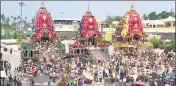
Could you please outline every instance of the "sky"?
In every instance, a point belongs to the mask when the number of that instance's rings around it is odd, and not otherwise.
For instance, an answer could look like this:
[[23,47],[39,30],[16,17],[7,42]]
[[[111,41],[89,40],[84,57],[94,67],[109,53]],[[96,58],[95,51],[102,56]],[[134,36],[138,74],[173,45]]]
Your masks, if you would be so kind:
[[[155,11],[158,13],[162,11],[171,11],[172,8],[175,13],[175,2],[173,1],[44,1],[44,5],[51,14],[51,15],[54,20],[57,19],[81,19],[83,15],[84,15],[88,8],[88,4],[89,2],[89,6],[92,13],[97,19],[101,20],[105,20],[107,15],[118,16],[122,16],[125,14],[132,4],[133,3],[136,10],[141,16],[144,14],[148,14],[154,11]],[[21,14],[21,10],[20,5],[19,6],[20,1],[1,1],[1,14],[5,14],[7,16],[17,16]],[[42,5],[42,1],[22,1],[26,4],[25,5],[23,8],[23,18],[26,17],[28,18],[28,21],[32,21],[31,20],[35,14],[39,9]]]

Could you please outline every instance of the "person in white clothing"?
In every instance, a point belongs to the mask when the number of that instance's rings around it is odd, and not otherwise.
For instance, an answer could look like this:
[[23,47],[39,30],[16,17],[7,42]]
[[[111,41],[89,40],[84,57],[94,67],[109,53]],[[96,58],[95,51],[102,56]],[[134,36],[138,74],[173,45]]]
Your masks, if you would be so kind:
[[102,82],[102,78],[103,76],[101,72],[99,74],[99,82]]
[[53,72],[52,78],[53,76],[53,81],[54,83],[56,79],[56,75],[57,76],[55,72]]

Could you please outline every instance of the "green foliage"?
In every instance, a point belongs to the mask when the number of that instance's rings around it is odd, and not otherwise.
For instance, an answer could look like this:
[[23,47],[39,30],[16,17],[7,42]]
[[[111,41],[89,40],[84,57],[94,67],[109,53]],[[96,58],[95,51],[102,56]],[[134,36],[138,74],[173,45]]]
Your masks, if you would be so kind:
[[[6,28],[11,29],[15,29],[16,28],[16,24],[18,21],[19,23],[21,18],[18,14],[18,16],[6,16],[5,14],[1,14],[1,20],[2,24],[1,22],[1,28],[3,28],[8,29]],[[27,18],[26,16],[23,22],[26,23],[27,19]]]
[[155,11],[148,14],[149,15],[145,14],[141,17],[145,20],[149,19],[152,20],[164,19],[169,17],[170,16],[171,16],[175,17],[175,13],[173,11],[172,13],[172,9],[171,12],[163,11],[157,14]]
[[5,28],[11,29],[15,29],[17,27],[15,25],[11,25],[3,24],[2,23],[1,28],[7,29]]
[[171,42],[171,46],[173,51],[176,52],[176,40],[172,40]]
[[144,13],[142,18],[145,20],[149,19],[148,18],[146,14],[145,15]]
[[66,35],[61,38],[65,39],[69,39],[67,40],[72,39],[72,36],[70,35]]
[[159,48],[159,45],[162,44],[160,40],[155,38],[156,37],[152,38],[151,37],[150,42],[153,43],[154,48]]
[[106,20],[104,22],[108,24],[112,24],[113,21],[120,21],[121,17],[119,16],[107,16]]
[[23,41],[21,40],[23,39],[19,38],[17,39],[17,43],[19,43]]
[[150,19],[151,20],[155,20],[159,19],[159,17],[156,13],[155,11],[151,13],[148,15],[149,20]]
[[176,51],[176,45],[175,47],[176,41],[174,40],[173,40],[170,42],[162,42],[158,39],[154,38],[152,38],[151,37],[150,42],[153,43],[154,48],[166,49],[170,51],[173,50],[175,53]]
[[17,38],[22,38],[21,35],[21,33],[19,32],[17,32]]
[[17,34],[18,33],[14,32],[13,37],[15,40],[17,38]]

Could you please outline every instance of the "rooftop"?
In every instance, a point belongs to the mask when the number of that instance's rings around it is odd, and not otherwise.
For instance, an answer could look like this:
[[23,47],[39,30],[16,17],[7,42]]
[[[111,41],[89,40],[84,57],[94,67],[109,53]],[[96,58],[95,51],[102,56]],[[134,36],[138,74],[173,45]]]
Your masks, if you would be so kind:
[[78,19],[66,18],[62,19],[64,18],[59,18],[54,20],[59,20],[72,21],[80,21],[82,19]]

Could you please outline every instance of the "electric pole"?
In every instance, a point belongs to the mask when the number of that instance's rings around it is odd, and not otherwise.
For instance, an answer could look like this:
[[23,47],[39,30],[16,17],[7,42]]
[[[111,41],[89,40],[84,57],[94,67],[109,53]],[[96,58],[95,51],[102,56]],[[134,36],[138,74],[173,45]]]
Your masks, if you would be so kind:
[[22,12],[22,7],[26,5],[21,1],[19,4],[21,8],[21,17],[20,22],[21,20],[20,24],[21,22],[20,29],[22,29],[18,32],[21,32],[21,39],[22,37],[22,32],[23,34],[22,30],[23,32],[22,28],[23,29],[22,23],[23,25],[23,21]]

